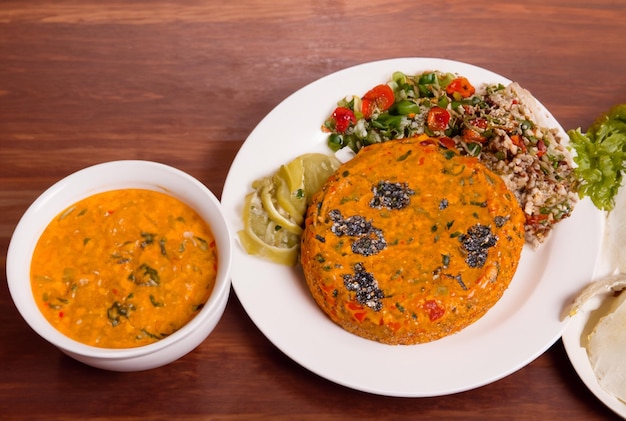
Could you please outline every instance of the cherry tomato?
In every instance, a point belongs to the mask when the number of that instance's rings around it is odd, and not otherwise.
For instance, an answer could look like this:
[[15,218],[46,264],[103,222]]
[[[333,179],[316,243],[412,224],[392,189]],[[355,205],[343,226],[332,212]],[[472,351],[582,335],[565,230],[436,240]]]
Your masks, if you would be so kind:
[[428,300],[424,303],[423,307],[427,313],[431,321],[435,321],[443,316],[446,310],[441,306],[434,300]]
[[470,121],[470,123],[471,125],[484,130],[485,129],[486,129],[488,125],[487,120],[486,120],[482,118],[477,118]]
[[332,114],[332,118],[335,122],[335,130],[339,133],[344,133],[350,126],[352,124],[356,123],[356,119],[355,115],[352,110],[346,107],[337,107]]
[[374,87],[363,96],[362,101],[362,111],[364,118],[370,118],[375,110],[384,111],[388,109],[393,105],[395,98],[393,91],[387,84],[382,84]]
[[468,80],[464,77],[458,77],[453,79],[447,87],[446,91],[449,95],[453,95],[456,91],[462,98],[467,98],[471,96],[475,93],[475,89]]
[[427,125],[430,130],[435,131],[442,131],[448,128],[448,124],[450,119],[450,114],[446,109],[436,106],[430,109],[427,116]]

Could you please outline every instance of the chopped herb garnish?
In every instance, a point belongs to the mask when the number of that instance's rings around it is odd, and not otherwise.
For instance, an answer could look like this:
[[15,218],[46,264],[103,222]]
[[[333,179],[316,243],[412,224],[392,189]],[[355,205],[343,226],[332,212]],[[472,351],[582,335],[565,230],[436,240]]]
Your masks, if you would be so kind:
[[141,243],[141,247],[144,248],[153,243],[155,234],[144,232],[143,232],[140,234],[143,239],[143,240]]
[[135,310],[134,305],[130,304],[123,304],[116,300],[107,311],[107,316],[111,325],[115,327],[115,326],[119,325],[121,317],[128,318],[131,310]]
[[152,294],[148,296],[150,297],[149,298],[151,303],[154,307],[162,307],[165,305],[161,302],[157,301],[153,295]]
[[201,250],[205,250],[205,251],[209,249],[208,244],[208,242],[204,239],[200,237],[195,236],[194,239],[199,243],[199,247]]
[[412,150],[410,148],[406,153],[398,157],[397,160],[399,162],[406,160],[410,155],[412,152]]
[[456,156],[456,152],[450,150],[446,150],[445,152],[444,150],[444,157],[449,160]]
[[487,202],[485,201],[480,202],[476,201],[470,201],[470,204],[474,206],[477,206],[482,208],[486,208],[487,206]]
[[[154,339],[161,339],[169,335],[163,333],[159,334],[154,334],[148,331],[145,328],[140,331],[148,337]],[[140,339],[142,338],[137,338]]]
[[450,263],[450,255],[448,254],[443,254],[442,257],[442,264],[443,268],[448,268]]
[[129,275],[128,279],[138,285],[151,286],[158,286],[160,283],[160,278],[157,270],[144,263],[138,267],[139,273],[138,275],[134,272]]

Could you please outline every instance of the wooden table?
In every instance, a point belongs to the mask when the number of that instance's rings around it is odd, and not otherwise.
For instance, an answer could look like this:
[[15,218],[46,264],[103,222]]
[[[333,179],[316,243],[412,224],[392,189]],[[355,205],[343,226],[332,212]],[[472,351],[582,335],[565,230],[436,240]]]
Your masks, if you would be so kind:
[[[596,116],[626,99],[626,24],[626,3],[619,0],[528,0],[521,2],[453,2],[323,1],[186,0],[88,1],[4,0],[0,5],[0,259],[4,269],[9,239],[20,217],[37,196],[59,179],[90,164],[119,159],[143,159],[163,162],[192,174],[220,196],[231,161],[255,125],[289,94],[322,76],[355,64],[393,57],[438,57],[468,62],[494,71],[521,83],[543,102],[565,128],[587,127]],[[233,293],[222,320],[210,338],[192,353],[169,366],[145,372],[123,374],[97,370],[73,361],[37,336],[22,319],[12,304],[2,269],[0,287],[0,419],[73,419],[121,417],[149,419],[401,419],[605,419],[613,416],[578,379],[560,341],[525,368],[493,384],[455,395],[427,398],[395,398],[371,395],[339,386],[313,374],[289,359],[258,331]]]

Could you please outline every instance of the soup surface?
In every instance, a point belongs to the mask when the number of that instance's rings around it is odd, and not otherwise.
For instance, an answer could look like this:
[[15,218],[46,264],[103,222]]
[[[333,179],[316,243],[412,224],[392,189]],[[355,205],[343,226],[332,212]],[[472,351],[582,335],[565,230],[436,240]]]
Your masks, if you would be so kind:
[[112,348],[128,348],[150,344],[171,334],[191,320],[205,304],[215,284],[217,265],[217,250],[211,229],[193,209],[167,194],[143,189],[122,189],[92,195],[74,204],[62,212],[49,224],[36,245],[31,264],[31,283],[34,296],[40,310],[49,322],[60,331],[74,340],[93,346]]

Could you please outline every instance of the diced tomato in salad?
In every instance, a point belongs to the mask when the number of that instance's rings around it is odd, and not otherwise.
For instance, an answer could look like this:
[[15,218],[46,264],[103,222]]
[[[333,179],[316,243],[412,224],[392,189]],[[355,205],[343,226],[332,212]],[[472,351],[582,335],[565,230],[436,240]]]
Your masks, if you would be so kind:
[[436,106],[431,108],[428,112],[427,117],[427,125],[430,130],[435,131],[443,131],[448,128],[448,124],[450,120],[450,113],[446,109]]
[[[363,146],[395,139],[427,135],[434,139],[441,147],[478,157],[489,144],[497,129],[507,131],[513,143],[519,147],[521,152],[526,152],[528,141],[523,134],[529,122],[519,122],[521,128],[515,132],[510,132],[510,126],[501,127],[488,116],[489,109],[494,105],[488,101],[489,92],[477,94],[475,87],[466,77],[439,71],[428,71],[414,75],[408,75],[401,72],[395,72],[387,83],[377,85],[367,91],[361,96],[348,96],[338,102],[336,108],[324,123],[323,130],[329,133],[328,146],[335,151],[347,146],[357,153]],[[547,153],[546,144],[539,139],[533,142],[533,152],[540,158]],[[493,92],[505,88],[501,85],[494,85],[484,88]]]
[[332,118],[334,122],[334,126],[335,130],[339,133],[344,133],[348,128],[352,124],[356,123],[357,119],[353,111],[346,107],[337,107],[332,114]]
[[386,111],[394,104],[395,98],[394,93],[390,86],[386,84],[382,84],[376,86],[366,93],[361,100],[362,106],[362,113],[364,118],[370,118],[375,111]]
[[[334,111],[324,123],[323,130],[329,133],[328,145],[335,151],[348,146],[356,153],[363,146],[393,139],[417,136],[425,133],[436,138],[445,136],[451,139],[462,135],[463,120],[458,114],[460,107],[477,104],[481,99],[472,96],[476,90],[466,78],[437,71],[431,71],[412,76],[396,71],[389,82],[374,86],[361,96],[346,97],[338,102]],[[444,141],[448,146],[453,147],[454,141]]]

